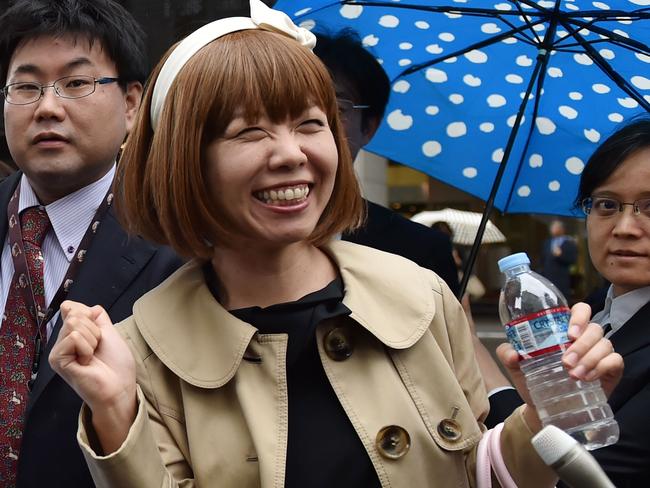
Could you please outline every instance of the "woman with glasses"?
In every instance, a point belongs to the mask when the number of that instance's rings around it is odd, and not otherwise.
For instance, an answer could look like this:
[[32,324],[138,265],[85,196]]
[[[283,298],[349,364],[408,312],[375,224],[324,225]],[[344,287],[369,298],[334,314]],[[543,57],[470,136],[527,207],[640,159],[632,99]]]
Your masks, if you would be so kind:
[[650,423],[647,416],[650,409],[650,117],[636,120],[615,132],[596,150],[587,163],[582,174],[576,204],[581,206],[586,215],[589,252],[593,265],[610,284],[603,309],[594,315],[593,320],[604,325],[606,335],[624,359],[625,367],[623,379],[614,391],[609,400],[621,430],[619,442],[612,446],[597,450],[594,454],[618,488],[647,486],[650,475]]

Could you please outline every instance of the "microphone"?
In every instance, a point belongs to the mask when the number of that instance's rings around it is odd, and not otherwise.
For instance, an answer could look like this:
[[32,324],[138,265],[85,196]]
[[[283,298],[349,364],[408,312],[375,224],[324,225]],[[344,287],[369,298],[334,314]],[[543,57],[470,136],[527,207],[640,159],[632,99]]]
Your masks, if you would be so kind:
[[591,454],[571,436],[555,426],[549,424],[533,437],[531,443],[545,464],[552,468],[562,480],[572,488],[616,488]]

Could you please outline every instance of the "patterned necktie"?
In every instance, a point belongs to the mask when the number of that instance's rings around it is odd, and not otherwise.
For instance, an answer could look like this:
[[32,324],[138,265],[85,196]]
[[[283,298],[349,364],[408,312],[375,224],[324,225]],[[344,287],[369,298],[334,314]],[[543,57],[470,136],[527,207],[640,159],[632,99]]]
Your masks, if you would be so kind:
[[[17,462],[24,422],[24,416],[29,394],[28,383],[30,379],[35,352],[35,340],[39,332],[35,315],[45,309],[43,271],[44,263],[41,247],[50,224],[46,211],[41,207],[32,207],[23,211],[20,217],[24,251],[29,277],[14,271],[0,329],[0,487],[15,487]],[[26,301],[25,296],[33,295],[38,310],[34,310],[33,300]],[[29,287],[31,280],[31,293],[24,294],[24,289]]]

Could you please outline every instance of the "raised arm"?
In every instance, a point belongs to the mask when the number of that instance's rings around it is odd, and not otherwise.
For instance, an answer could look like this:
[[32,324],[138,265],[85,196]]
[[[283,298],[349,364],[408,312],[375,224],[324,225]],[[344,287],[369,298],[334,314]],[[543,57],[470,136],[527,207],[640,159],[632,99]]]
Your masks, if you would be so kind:
[[103,452],[110,453],[118,449],[124,441],[135,418],[137,407],[135,362],[127,345],[116,330],[104,309],[100,306],[88,307],[82,304],[66,300],[61,306],[61,312],[64,323],[49,358],[52,368],[69,384],[88,406],[92,414],[92,424]]

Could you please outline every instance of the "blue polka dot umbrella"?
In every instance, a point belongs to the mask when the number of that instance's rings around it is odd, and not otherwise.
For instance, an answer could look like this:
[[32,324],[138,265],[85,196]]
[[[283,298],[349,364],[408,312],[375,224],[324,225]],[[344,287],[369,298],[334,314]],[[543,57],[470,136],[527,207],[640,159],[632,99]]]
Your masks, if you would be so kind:
[[[487,201],[499,167],[504,171],[493,204],[504,212],[573,215],[572,204],[582,167],[594,148],[622,122],[650,108],[650,0],[567,0],[563,1],[417,0],[385,1],[279,0],[274,8],[286,11],[298,25],[318,31],[334,32],[341,28],[352,28],[359,34],[365,46],[379,58],[392,83],[392,93],[384,120],[377,134],[366,149],[419,170]],[[520,119],[516,118],[525,97],[527,101]]]
[[[392,82],[392,91],[385,117],[368,150],[424,172],[486,201],[486,210],[479,236],[483,231],[493,205],[504,212],[578,215],[572,206],[583,164],[600,142],[625,121],[642,112],[650,112],[650,0],[399,0],[385,1],[279,0],[274,7],[284,11],[298,24],[309,29],[330,33],[349,27],[357,32],[366,47],[379,59]],[[478,250],[479,238],[472,253]]]

